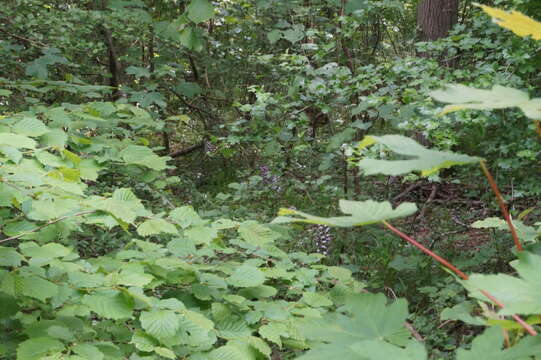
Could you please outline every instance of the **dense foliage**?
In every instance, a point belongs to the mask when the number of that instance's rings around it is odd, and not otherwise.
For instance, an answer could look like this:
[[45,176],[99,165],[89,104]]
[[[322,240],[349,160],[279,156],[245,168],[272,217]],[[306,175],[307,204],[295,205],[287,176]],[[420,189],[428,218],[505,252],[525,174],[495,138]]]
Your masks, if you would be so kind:
[[541,271],[539,157],[541,153],[541,77],[541,24],[534,19],[541,7],[535,0],[460,2],[456,23],[445,37],[420,42],[418,27],[421,1],[373,0],[7,0],[0,4],[0,48],[4,54],[0,72],[0,359],[50,359],[190,359],[194,360],[323,359],[539,359],[541,355],[539,275]]

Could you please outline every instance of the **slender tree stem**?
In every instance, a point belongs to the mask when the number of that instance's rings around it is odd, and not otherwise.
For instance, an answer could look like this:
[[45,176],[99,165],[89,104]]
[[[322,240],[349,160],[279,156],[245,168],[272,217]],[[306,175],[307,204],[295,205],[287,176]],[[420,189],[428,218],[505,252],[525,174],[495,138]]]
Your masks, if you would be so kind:
[[85,211],[77,213],[71,215],[67,215],[56,219],[51,220],[46,223],[31,230],[21,233],[21,234],[4,239],[0,239],[0,243],[3,243],[9,241],[18,239],[22,237],[40,230],[48,226],[64,220],[69,218],[82,216],[94,213],[98,210],[88,210],[90,211]]
[[498,187],[492,175],[488,169],[484,160],[480,160],[480,165],[494,192],[499,205],[501,211],[507,223],[510,230],[516,247],[518,251],[522,251],[523,249],[509,214],[502,195],[498,188]]
[[[427,248],[412,238],[402,232],[387,222],[383,221],[384,226],[397,235],[409,243],[413,245],[423,252],[430,256],[437,261],[449,269],[453,271],[456,275],[465,280],[467,280],[470,278],[466,274],[453,265],[448,261]],[[512,315],[513,319],[515,319],[529,334],[533,336],[537,335],[537,333],[533,327],[527,323],[517,315]],[[486,296],[490,300],[499,307],[503,309],[504,305],[492,295],[484,290],[480,290],[482,294]]]

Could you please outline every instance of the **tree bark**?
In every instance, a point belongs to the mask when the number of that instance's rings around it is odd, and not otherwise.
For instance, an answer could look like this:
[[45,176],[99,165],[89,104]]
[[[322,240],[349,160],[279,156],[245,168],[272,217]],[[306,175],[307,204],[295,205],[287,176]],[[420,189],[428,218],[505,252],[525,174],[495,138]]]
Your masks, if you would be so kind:
[[451,29],[458,22],[458,10],[459,0],[422,0],[417,7],[417,23],[420,29],[420,36],[422,41],[431,41],[446,37]]

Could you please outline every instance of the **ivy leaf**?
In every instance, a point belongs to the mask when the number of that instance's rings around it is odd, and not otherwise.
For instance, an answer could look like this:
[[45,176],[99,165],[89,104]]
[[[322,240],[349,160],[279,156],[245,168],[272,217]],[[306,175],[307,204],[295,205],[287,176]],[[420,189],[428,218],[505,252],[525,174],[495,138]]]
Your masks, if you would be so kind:
[[229,284],[238,287],[254,287],[264,284],[265,278],[263,272],[256,267],[249,265],[242,265],[235,270],[231,276],[227,280]]
[[214,8],[210,1],[206,0],[192,0],[190,4],[187,9],[187,17],[191,20],[196,23],[200,23],[208,20],[213,17],[214,12]]
[[541,40],[541,24],[533,19],[517,11],[508,12],[500,9],[491,7],[485,5],[475,4],[483,9],[483,11],[492,17],[495,23],[502,27],[510,30],[519,36],[525,37],[526,36],[530,36],[535,40]]
[[175,312],[168,310],[154,310],[149,312],[141,312],[140,319],[142,328],[149,334],[160,340],[174,337],[180,328],[179,319]]
[[21,343],[19,345],[17,348],[17,360],[38,360],[43,358],[47,354],[60,352],[64,350],[64,344],[58,340],[48,337],[39,337],[35,338],[32,338]]
[[359,145],[360,149],[373,144],[378,143],[387,147],[392,151],[400,155],[414,158],[405,160],[378,160],[367,158],[362,159],[358,165],[364,172],[367,175],[381,174],[395,176],[409,173],[415,171],[420,171],[422,176],[429,176],[444,168],[449,168],[453,166],[480,162],[480,158],[459,154],[428,149],[413,140],[403,136],[395,135],[386,135],[381,137],[375,136],[366,136]]
[[[376,202],[372,200],[360,201],[340,200],[339,205],[341,211],[351,216],[333,217],[326,218],[311,215],[292,209],[280,209],[279,214],[280,216],[273,220],[273,223],[284,223],[299,222],[328,225],[328,226],[347,227],[367,225],[384,221],[399,217],[409,216],[417,211],[416,205],[412,203],[402,203],[394,210],[389,202]],[[298,217],[285,216],[283,215],[292,215]]]
[[147,220],[138,226],[137,231],[138,234],[145,237],[147,236],[159,234],[159,233],[178,234],[177,228],[172,224],[168,222],[163,219],[151,219]]
[[90,310],[102,317],[116,320],[121,319],[130,318],[134,307],[133,300],[127,297],[117,290],[108,290],[97,292],[91,295],[85,295],[82,300],[82,303],[88,306]]

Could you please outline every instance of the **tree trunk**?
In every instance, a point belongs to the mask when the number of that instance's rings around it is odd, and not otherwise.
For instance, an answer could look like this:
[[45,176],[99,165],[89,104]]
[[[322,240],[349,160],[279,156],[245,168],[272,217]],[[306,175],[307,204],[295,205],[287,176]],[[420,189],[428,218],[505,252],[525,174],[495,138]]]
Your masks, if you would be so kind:
[[432,41],[447,36],[452,27],[458,22],[458,0],[422,0],[417,7],[417,23],[420,29],[420,36],[422,41]]

